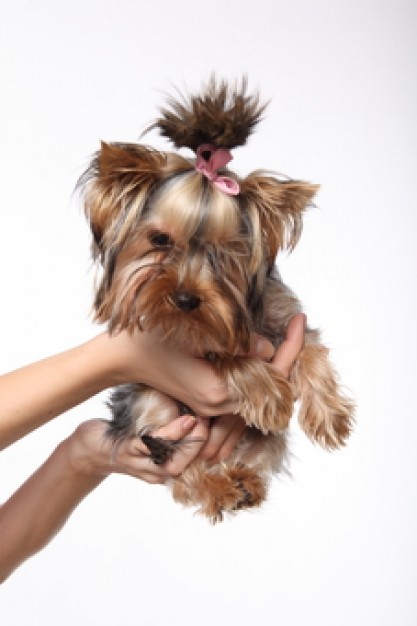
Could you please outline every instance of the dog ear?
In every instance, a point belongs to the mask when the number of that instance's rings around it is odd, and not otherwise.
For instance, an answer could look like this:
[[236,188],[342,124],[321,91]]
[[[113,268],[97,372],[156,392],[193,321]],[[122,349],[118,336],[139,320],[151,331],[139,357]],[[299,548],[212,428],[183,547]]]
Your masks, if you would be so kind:
[[97,256],[110,246],[119,246],[123,241],[133,221],[139,217],[151,189],[161,179],[161,171],[166,159],[165,155],[142,145],[132,144],[108,144],[102,141],[101,148],[95,155],[88,169],[80,180],[80,185],[84,188],[85,206],[86,214],[89,220],[94,239],[93,253]]
[[319,186],[296,180],[281,181],[274,177],[260,172],[253,172],[241,182],[241,194],[246,199],[249,208],[257,210],[259,217],[261,228],[269,249],[269,262],[273,262],[278,251],[285,248],[292,251],[299,239],[302,229],[302,214],[318,190]]

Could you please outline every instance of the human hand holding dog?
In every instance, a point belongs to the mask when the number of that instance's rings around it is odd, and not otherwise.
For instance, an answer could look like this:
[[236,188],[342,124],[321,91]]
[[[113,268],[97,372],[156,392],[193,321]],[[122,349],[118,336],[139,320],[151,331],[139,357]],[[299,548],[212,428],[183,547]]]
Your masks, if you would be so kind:
[[111,473],[115,472],[130,475],[150,483],[164,483],[168,477],[179,475],[200,450],[208,436],[208,422],[191,416],[181,416],[154,434],[174,440],[189,436],[190,440],[187,446],[181,446],[172,459],[163,466],[157,466],[147,454],[146,446],[137,438],[123,441],[117,448],[106,435],[107,423],[100,420],[91,420],[82,424],[65,440],[61,442],[44,464],[19,488],[0,509],[0,534],[3,540],[0,544],[0,583],[4,581],[21,563],[44,547],[62,527],[76,506]]
[[[209,417],[213,416],[234,413],[236,406],[236,401],[224,382],[215,372],[209,362],[194,355],[191,348],[178,348],[160,340],[158,334],[138,331],[131,333],[125,331],[113,336],[105,334],[101,337],[103,344],[107,342],[106,357],[110,370],[111,387],[128,382],[142,382],[179,400],[191,408],[198,415]],[[251,347],[247,356],[267,361],[285,377],[289,376],[290,371],[303,345],[305,322],[305,315],[299,314],[292,319],[288,326],[286,338],[276,351],[268,340],[255,334],[251,335]]]
[[154,432],[152,436],[174,441],[185,439],[186,445],[179,446],[172,458],[162,465],[158,465],[154,463],[145,444],[137,437],[123,440],[117,445],[107,436],[108,424],[102,420],[90,420],[81,424],[66,441],[66,445],[69,463],[75,472],[104,478],[111,473],[125,474],[145,481],[152,484],[163,484],[167,478],[179,475],[197,455],[209,437],[209,427],[208,420],[188,415],[184,415],[175,419],[165,426],[160,428]]
[[[227,414],[216,418],[211,427],[209,420],[183,415],[153,434],[172,440],[188,438],[187,445],[178,448],[172,458],[162,466],[156,466],[147,454],[146,446],[137,438],[123,441],[115,450],[112,442],[105,435],[107,424],[100,420],[91,420],[77,427],[73,434],[60,444],[47,460],[11,497],[0,509],[0,532],[4,540],[0,549],[0,582],[4,581],[22,562],[41,549],[55,536],[77,505],[111,473],[122,473],[136,477],[150,483],[164,483],[168,477],[178,476],[202,451],[206,458],[223,460],[231,453],[242,435],[244,426],[240,416]],[[4,446],[103,388],[117,382],[113,380],[115,362],[124,363],[127,371],[134,372],[136,367],[135,338],[124,337],[124,348],[117,346],[117,355],[110,350],[108,338],[103,335],[100,339],[2,377],[0,383],[4,401],[4,411],[0,411],[0,443]],[[286,339],[274,355],[272,361],[275,367],[287,376],[302,345],[305,318],[297,316],[289,325]],[[210,383],[219,387],[220,383],[213,375],[210,366],[189,355],[182,358],[190,371],[196,364],[204,366],[198,373],[203,379],[193,378],[203,387],[206,372],[210,372]],[[258,355],[268,361],[273,351],[268,343],[262,343]],[[222,389],[223,400],[226,404],[231,402],[226,390]],[[182,390],[179,371],[175,384]],[[27,398],[22,401],[22,389],[28,389]],[[119,365],[118,376],[124,368]]]
[[[160,341],[157,335],[137,331],[131,334],[126,331],[115,335],[104,332],[86,343],[0,377],[0,393],[2,400],[0,411],[0,450],[64,412],[107,388],[129,382],[142,382],[180,400],[198,415],[207,417],[234,413],[237,404],[224,382],[216,374],[210,363],[193,355],[191,351],[175,349]],[[287,375],[302,345],[304,322],[303,316],[295,316],[289,325],[287,339],[281,345],[272,360],[273,366]],[[269,361],[274,349],[266,340],[262,341],[256,354],[256,338],[252,339],[251,355]]]
[[[107,423],[100,420],[91,420],[80,425],[68,440],[68,446],[71,462],[77,471],[104,476],[113,473],[127,474],[150,483],[163,483],[168,478],[180,474],[198,455],[214,462],[224,460],[229,457],[242,435],[246,425],[240,416],[232,413],[227,413],[211,420],[185,415],[179,417],[153,433],[153,437],[159,437],[174,441],[187,437],[187,445],[179,446],[172,458],[162,465],[156,465],[152,460],[144,443],[138,438],[123,440],[115,448],[111,439],[106,438]],[[270,362],[283,376],[288,377],[291,369],[303,344],[305,317],[300,315],[293,318],[288,327],[287,336],[276,352],[268,340],[253,334],[251,338],[251,347],[248,356],[259,358]],[[132,336],[127,343],[138,341]],[[224,401],[229,402],[229,397]]]

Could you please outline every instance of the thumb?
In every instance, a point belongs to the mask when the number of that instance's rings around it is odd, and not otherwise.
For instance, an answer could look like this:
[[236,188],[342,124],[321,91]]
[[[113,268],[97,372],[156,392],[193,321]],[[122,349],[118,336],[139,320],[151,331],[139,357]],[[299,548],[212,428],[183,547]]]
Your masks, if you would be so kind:
[[250,338],[250,350],[248,356],[269,362],[273,358],[275,350],[273,345],[268,339],[256,333],[251,333]]
[[288,378],[292,368],[297,358],[303,347],[306,321],[306,316],[303,314],[296,314],[290,321],[288,325],[285,339],[278,348],[271,363],[275,369],[285,377]]
[[153,436],[175,441],[182,439],[186,435],[190,433],[198,423],[198,419],[194,416],[190,415],[183,415],[176,418],[164,426],[153,432]]

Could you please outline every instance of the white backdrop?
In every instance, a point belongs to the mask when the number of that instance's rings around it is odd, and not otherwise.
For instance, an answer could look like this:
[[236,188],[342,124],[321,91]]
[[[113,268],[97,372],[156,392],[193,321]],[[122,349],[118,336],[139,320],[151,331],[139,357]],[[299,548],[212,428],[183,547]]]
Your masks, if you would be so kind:
[[[89,237],[80,208],[71,198],[73,186],[100,139],[134,141],[154,115],[162,94],[171,84],[193,88],[213,70],[228,78],[247,73],[251,84],[272,100],[267,116],[247,148],[235,152],[234,166],[242,174],[262,166],[322,184],[317,207],[306,216],[303,238],[293,254],[280,260],[282,276],[303,300],[311,324],[320,326],[345,384],[353,391],[358,405],[357,426],[346,450],[329,454],[309,444],[294,423],[292,477],[275,481],[268,506],[213,527],[172,503],[163,487],[150,486],[126,477],[111,477],[79,507],[59,536],[42,553],[22,566],[0,589],[0,620],[3,626],[156,626],[231,625],[410,626],[417,623],[415,588],[417,573],[415,478],[416,470],[415,296],[416,172],[416,3],[411,0],[277,0],[196,2],[191,0],[1,0],[0,7],[1,84],[0,339],[0,371],[5,371],[75,345],[97,332],[89,320],[93,276],[89,259]],[[93,399],[3,452],[0,458],[0,500],[4,500],[81,420],[106,414],[102,398]],[[149,136],[155,146],[167,146],[159,138]]]

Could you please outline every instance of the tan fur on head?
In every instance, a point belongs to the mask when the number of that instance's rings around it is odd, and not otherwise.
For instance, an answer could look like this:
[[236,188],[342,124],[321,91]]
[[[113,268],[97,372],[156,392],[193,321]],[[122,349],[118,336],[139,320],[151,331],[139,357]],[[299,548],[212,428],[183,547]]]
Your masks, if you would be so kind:
[[102,141],[101,149],[95,156],[80,182],[84,192],[86,214],[90,224],[94,238],[94,252],[99,255],[102,250],[111,247],[120,247],[124,242],[135,221],[139,219],[150,193],[157,183],[175,173],[176,174],[192,169],[191,164],[177,155],[168,155],[143,145],[114,143],[110,145]]
[[173,177],[167,183],[160,187],[159,192],[154,195],[152,202],[157,218],[165,229],[169,229],[170,233],[177,244],[186,247],[192,238],[200,237],[213,245],[229,245],[239,235],[240,223],[238,200],[223,193],[211,184],[193,169],[185,174]]
[[[161,231],[171,238],[179,255],[186,253],[190,241],[203,241],[207,250],[211,246],[224,269],[223,273],[231,291],[242,294],[247,288],[251,276],[255,277],[262,267],[272,263],[278,250],[285,246],[294,247],[301,231],[302,213],[316,191],[316,186],[296,181],[281,182],[271,176],[255,173],[240,181],[241,193],[238,197],[226,195],[195,170],[190,162],[173,153],[161,153],[140,144],[103,144],[82,180],[85,190],[85,206],[94,238],[93,254],[100,259],[104,271],[95,302],[96,318],[101,322],[110,321],[113,329],[131,328],[136,324],[138,287],[163,267],[164,251],[153,253],[148,241],[151,232]],[[129,280],[135,274],[135,287],[128,292],[120,284]],[[207,263],[201,262],[198,271],[206,271],[208,277],[213,275]],[[115,311],[116,299],[123,299],[123,310]],[[227,174],[238,178],[232,171]]]

